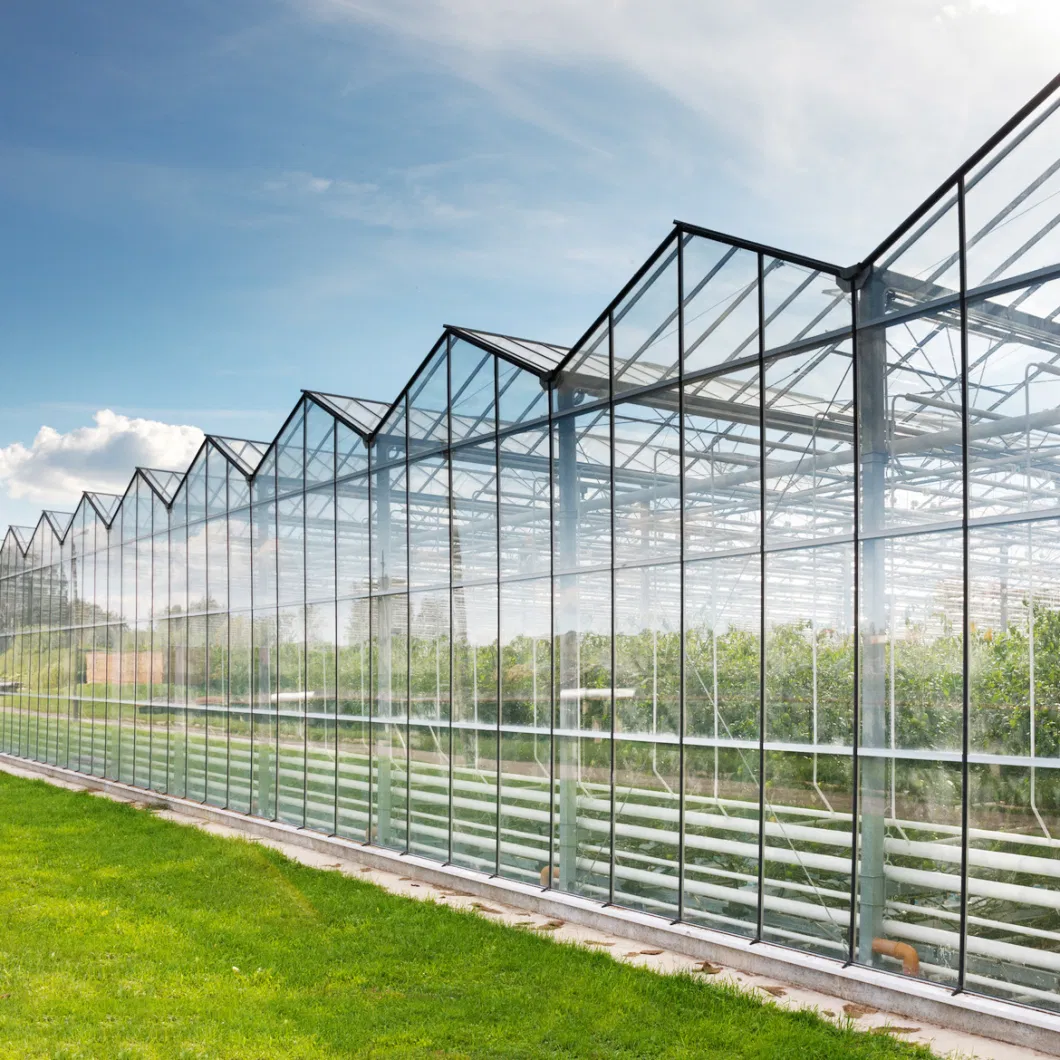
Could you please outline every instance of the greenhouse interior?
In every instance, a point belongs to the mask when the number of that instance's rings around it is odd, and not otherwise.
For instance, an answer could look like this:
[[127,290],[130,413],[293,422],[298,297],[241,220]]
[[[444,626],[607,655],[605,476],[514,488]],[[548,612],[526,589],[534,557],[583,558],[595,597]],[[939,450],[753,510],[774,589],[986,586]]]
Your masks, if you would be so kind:
[[122,496],[85,492],[72,512],[45,511],[35,527],[10,527],[0,549],[0,751],[676,921],[1035,1007],[1060,1012],[1060,111],[1060,78],[1032,100],[864,261],[846,268],[679,223],[573,347],[448,326],[393,403],[305,391],[271,443],[208,435],[189,469],[136,468]]

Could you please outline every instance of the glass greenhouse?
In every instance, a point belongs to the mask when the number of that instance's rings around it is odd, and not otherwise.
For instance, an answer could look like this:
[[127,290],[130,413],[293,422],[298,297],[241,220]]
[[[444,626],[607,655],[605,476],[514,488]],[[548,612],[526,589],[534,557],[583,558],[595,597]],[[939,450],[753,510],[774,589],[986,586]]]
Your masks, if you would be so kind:
[[208,436],[187,471],[137,468],[123,496],[85,493],[72,514],[45,511],[35,527],[10,527],[0,551],[0,749],[9,753],[710,928],[1060,1012],[1060,112],[1058,77],[860,264],[841,267],[679,223],[573,348],[449,327],[392,404],[305,391],[272,443]]

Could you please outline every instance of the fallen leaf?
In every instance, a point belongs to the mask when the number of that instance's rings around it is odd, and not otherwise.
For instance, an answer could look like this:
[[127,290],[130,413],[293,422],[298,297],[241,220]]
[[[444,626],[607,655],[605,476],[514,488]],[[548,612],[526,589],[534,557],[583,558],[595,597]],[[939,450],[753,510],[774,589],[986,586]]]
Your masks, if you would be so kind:
[[758,988],[776,997],[782,997],[786,996],[786,989],[780,986],[770,985],[764,985]]
[[644,949],[639,951],[638,952],[642,955],[650,955],[652,956],[664,954],[664,950],[660,949]]
[[854,1018],[858,1018],[862,1016],[876,1014],[879,1010],[871,1006],[854,1003],[845,1003],[842,1010],[845,1014]]
[[715,965],[708,961],[705,960],[699,965],[695,969],[705,974],[717,974],[722,971],[721,967]]
[[504,911],[490,907],[478,902],[474,902],[470,906],[480,912],[495,915],[502,915]]
[[583,940],[585,945],[604,946],[612,946],[616,944],[612,941],[591,939]]
[[914,1027],[892,1026],[889,1025],[885,1026],[872,1028],[870,1033],[879,1034],[908,1034],[917,1033],[922,1029],[919,1027]]

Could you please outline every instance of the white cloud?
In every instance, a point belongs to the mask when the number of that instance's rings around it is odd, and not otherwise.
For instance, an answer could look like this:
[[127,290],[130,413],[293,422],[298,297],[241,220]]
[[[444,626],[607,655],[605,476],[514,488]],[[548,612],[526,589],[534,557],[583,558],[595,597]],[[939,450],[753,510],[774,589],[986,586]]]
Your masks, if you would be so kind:
[[[336,25],[374,26],[402,39],[424,64],[440,64],[454,76],[477,86],[519,118],[596,150],[626,153],[635,142],[646,165],[664,171],[702,157],[708,143],[713,165],[749,189],[757,202],[793,219],[791,226],[811,235],[826,226],[839,231],[824,249],[853,256],[874,243],[1055,72],[1055,56],[1060,45],[1060,5],[1053,0],[858,0],[839,5],[832,0],[743,0],[654,0],[653,4],[620,0],[288,0],[308,18]],[[661,97],[677,104],[703,131],[673,135],[659,127]],[[725,228],[719,205],[708,201],[690,220]],[[618,82],[628,87],[616,97],[607,90]]]
[[0,449],[0,485],[12,498],[43,504],[61,503],[71,508],[83,490],[123,493],[137,465],[184,471],[203,439],[203,432],[197,427],[171,424],[143,418],[132,418],[104,409],[94,413],[94,425],[81,427],[62,433],[48,426],[42,426],[29,446],[16,442]]

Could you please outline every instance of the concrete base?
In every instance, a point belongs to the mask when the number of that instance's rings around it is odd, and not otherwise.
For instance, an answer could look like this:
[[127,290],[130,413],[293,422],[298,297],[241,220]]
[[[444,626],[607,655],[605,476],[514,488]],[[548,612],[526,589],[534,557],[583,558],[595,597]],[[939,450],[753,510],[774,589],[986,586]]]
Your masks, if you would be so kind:
[[759,943],[617,907],[604,907],[593,901],[407,855],[281,823],[266,820],[54,766],[0,753],[0,768],[58,781],[81,790],[96,790],[225,826],[246,834],[344,858],[370,868],[399,874],[437,886],[453,887],[485,899],[604,932],[614,933],[649,946],[664,948],[749,973],[764,976],[914,1019],[1060,1056],[1060,1016],[979,995],[954,994],[937,984],[852,965],[846,967],[834,961],[763,942]]

